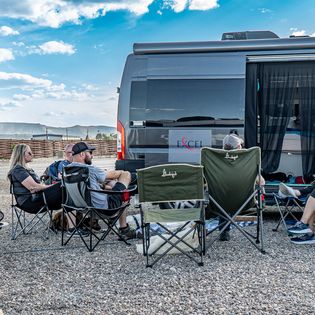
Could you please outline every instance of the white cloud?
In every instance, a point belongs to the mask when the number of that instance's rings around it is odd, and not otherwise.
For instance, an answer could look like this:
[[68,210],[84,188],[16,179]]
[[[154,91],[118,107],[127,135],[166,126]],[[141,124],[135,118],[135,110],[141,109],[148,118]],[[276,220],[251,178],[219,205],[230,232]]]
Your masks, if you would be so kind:
[[40,51],[38,51],[42,54],[66,54],[70,55],[75,53],[75,49],[73,45],[65,43],[62,41],[48,41],[50,42],[45,42],[45,43],[39,46]]
[[0,100],[0,111],[10,111],[16,108],[21,106],[18,102],[12,101],[6,101]]
[[15,30],[10,27],[6,26],[1,26],[0,29],[0,36],[6,36],[15,35],[19,35],[19,32]]
[[218,0],[191,0],[189,4],[189,9],[192,10],[206,10],[213,9],[219,7]]
[[51,54],[64,54],[71,55],[75,53],[76,51],[75,47],[73,45],[66,43],[62,41],[48,41],[38,46],[36,45],[26,45],[22,42],[13,42],[12,44],[17,47],[19,47],[19,49],[14,50],[15,54],[20,56],[24,56],[34,54],[44,55]]
[[109,1],[89,0],[84,0],[80,1],[74,0],[22,0],[2,0],[0,16],[28,20],[40,25],[56,28],[67,22],[78,24],[85,18],[90,19],[96,18],[100,16],[104,16],[108,11],[126,10],[137,15],[140,15],[148,12],[148,6],[155,0],[113,0]]
[[4,48],[0,48],[0,63],[5,61],[14,60],[14,56],[11,50],[9,49]]
[[182,12],[186,8],[188,0],[164,0],[163,3],[162,9],[169,8],[177,13]]
[[19,88],[28,90],[34,88],[41,88],[50,89],[54,87],[54,86],[50,80],[38,78],[32,76],[27,74],[16,73],[0,72],[0,87],[6,87],[15,88],[19,87]]
[[301,30],[293,29],[292,27],[291,31],[292,31],[291,35],[296,36],[304,36],[306,35],[306,31],[305,30]]
[[184,11],[187,7],[190,10],[206,10],[213,9],[219,7],[218,0],[164,0],[162,9],[163,8],[169,8],[173,10],[177,13]]
[[261,8],[259,9],[258,10],[263,14],[270,13],[273,11],[267,8]]
[[14,42],[16,41],[12,42],[12,45],[19,47],[22,47],[26,45],[22,42]]
[[[81,91],[74,88],[70,89],[66,89],[66,85],[62,83],[58,84],[54,84],[51,80],[39,78],[32,76],[28,74],[0,72],[0,88],[8,90],[14,90],[15,92],[12,97],[15,100],[23,101],[35,99],[66,99],[78,101],[85,101],[89,99],[93,99],[94,95],[89,94],[89,89],[95,91],[96,87],[87,84],[86,87],[88,87],[85,91]],[[23,91],[22,93],[19,91]]]
[[25,100],[30,100],[32,97],[30,95],[20,94],[14,94],[13,97],[14,100],[24,101]]
[[309,36],[314,37],[315,37],[315,33],[313,33]]
[[[81,24],[83,19],[94,19],[98,17],[106,15],[107,12],[121,10],[125,10],[137,15],[145,14],[149,11],[149,7],[155,0],[111,0],[107,1],[93,0],[25,0],[1,0],[1,9],[0,16],[18,19],[25,19],[42,26],[46,26],[56,28],[67,22],[77,24]],[[187,8],[191,10],[208,10],[218,7],[218,0],[162,0],[162,6],[170,8],[176,12],[180,12]]]
[[99,87],[95,86],[96,85],[88,84],[85,83],[81,85],[87,90],[90,91],[95,91],[99,90]]
[[75,112],[63,111],[48,111],[50,112],[46,112],[42,115],[46,116],[51,117],[61,117],[65,115],[75,115]]

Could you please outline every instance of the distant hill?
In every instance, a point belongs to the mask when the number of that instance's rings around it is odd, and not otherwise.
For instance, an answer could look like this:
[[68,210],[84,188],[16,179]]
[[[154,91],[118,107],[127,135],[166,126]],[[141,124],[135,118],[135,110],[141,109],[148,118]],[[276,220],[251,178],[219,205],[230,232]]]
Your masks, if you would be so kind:
[[45,133],[62,135],[75,136],[85,139],[88,133],[89,138],[95,138],[97,133],[107,134],[116,133],[116,128],[109,126],[105,126],[101,125],[97,126],[85,126],[77,125],[69,127],[53,127],[44,125],[37,123],[30,123],[0,122],[0,139],[31,139],[32,136],[38,134],[45,134]]

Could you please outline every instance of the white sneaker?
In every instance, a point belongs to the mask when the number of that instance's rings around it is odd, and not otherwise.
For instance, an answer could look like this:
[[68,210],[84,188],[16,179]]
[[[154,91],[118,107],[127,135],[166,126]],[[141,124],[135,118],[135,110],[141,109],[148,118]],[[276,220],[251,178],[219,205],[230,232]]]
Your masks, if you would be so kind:
[[280,183],[279,186],[279,191],[284,195],[288,197],[291,197],[298,198],[293,188],[292,188],[288,186],[283,183]]
[[289,197],[283,193],[279,190],[277,194],[278,194],[278,195],[281,199],[285,199]]

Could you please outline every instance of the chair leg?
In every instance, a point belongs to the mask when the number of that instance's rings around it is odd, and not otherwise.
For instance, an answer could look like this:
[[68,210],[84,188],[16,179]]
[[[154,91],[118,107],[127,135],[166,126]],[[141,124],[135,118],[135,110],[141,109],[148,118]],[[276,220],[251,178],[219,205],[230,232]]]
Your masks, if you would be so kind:
[[[51,210],[43,211],[45,207],[39,210],[39,212],[35,214],[29,214],[33,216],[29,221],[26,217],[26,213],[24,210],[20,209],[13,205],[12,206],[11,212],[12,220],[11,239],[14,240],[22,234],[26,235],[33,231],[36,227],[40,225],[45,227],[45,232],[41,233],[41,237],[46,240],[49,234],[49,225],[51,222],[51,214],[48,212]],[[48,220],[48,224],[45,220],[47,215],[49,216],[50,220]]]

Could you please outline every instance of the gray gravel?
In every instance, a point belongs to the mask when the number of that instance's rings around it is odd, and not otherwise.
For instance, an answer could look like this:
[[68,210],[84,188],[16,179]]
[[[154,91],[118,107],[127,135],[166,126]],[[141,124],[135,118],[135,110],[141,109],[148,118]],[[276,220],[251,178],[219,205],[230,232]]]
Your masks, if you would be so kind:
[[[0,230],[0,313],[10,314],[303,314],[315,314],[315,275],[315,246],[298,246],[291,244],[282,229],[278,232],[271,232],[276,221],[269,218],[265,225],[265,243],[268,254],[263,255],[256,250],[235,231],[230,242],[218,243],[206,254],[205,267],[200,267],[181,255],[169,255],[152,269],[145,267],[144,257],[135,251],[136,240],[128,247],[112,238],[108,244],[103,244],[90,253],[76,240],[64,248],[60,247],[61,235],[52,235],[48,241],[44,241],[36,234],[21,237],[14,241],[10,241],[10,228]],[[8,182],[2,178],[8,163],[0,160],[0,187],[1,209],[5,214],[5,220],[10,222],[10,199]],[[48,160],[38,161],[35,169],[40,173]],[[98,165],[104,163],[99,159]]]

